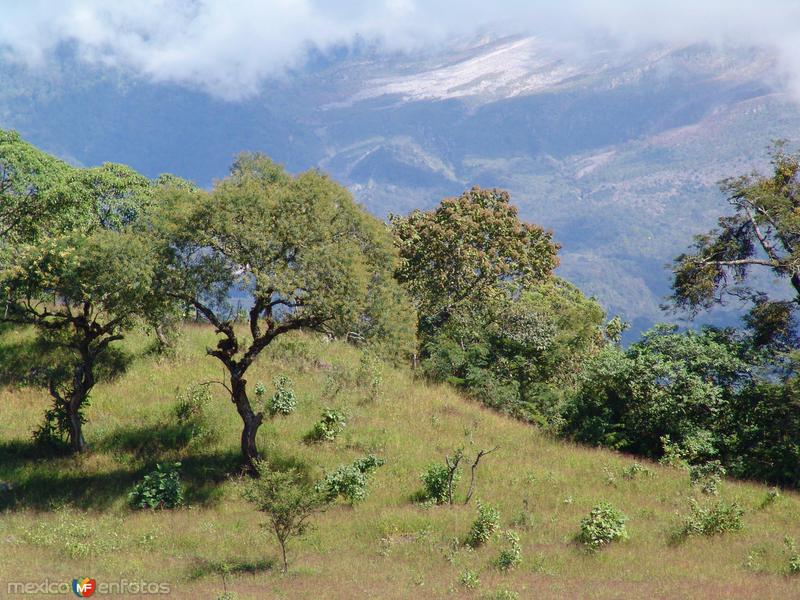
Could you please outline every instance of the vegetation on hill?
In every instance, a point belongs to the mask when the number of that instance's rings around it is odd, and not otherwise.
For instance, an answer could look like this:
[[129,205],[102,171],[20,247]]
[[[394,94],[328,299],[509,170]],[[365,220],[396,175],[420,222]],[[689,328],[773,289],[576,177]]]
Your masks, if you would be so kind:
[[[0,242],[4,404],[0,443],[0,501],[12,529],[4,542],[51,556],[63,552],[77,565],[162,574],[187,590],[208,592],[210,574],[219,573],[224,589],[244,572],[279,595],[304,596],[317,574],[335,597],[353,597],[355,581],[370,595],[411,594],[401,569],[433,596],[474,592],[484,581],[498,582],[495,597],[514,597],[513,587],[539,594],[565,592],[563,574],[580,567],[577,589],[604,598],[591,580],[617,578],[613,556],[630,558],[632,548],[671,560],[625,578],[633,587],[607,596],[657,594],[695,537],[736,536],[754,543],[735,571],[715,571],[714,586],[751,580],[747,570],[772,574],[769,584],[778,594],[800,561],[787,515],[796,515],[796,497],[724,479],[727,474],[796,488],[800,483],[800,423],[792,304],[752,293],[754,311],[743,328],[687,330],[658,325],[626,350],[619,343],[626,325],[554,273],[558,249],[549,232],[520,220],[507,192],[474,188],[428,211],[393,217],[388,228],[357,206],[344,188],[317,171],[292,176],[261,154],[242,154],[210,192],[168,175],[150,182],[122,167],[108,164],[99,171],[72,169],[5,133],[6,233]],[[736,193],[741,211],[766,215],[737,221],[735,242],[724,232],[699,238],[698,253],[677,259],[674,303],[679,308],[706,307],[726,285],[731,260],[741,296],[746,273],[737,266],[761,259],[745,247],[755,235],[768,255],[775,240],[791,248],[797,159],[780,153],[774,178],[752,179]],[[97,540],[61,524],[83,518],[80,510],[96,510],[98,518],[157,524],[188,522],[182,512],[201,511],[203,525],[154,544],[157,533],[144,533],[140,543],[114,525],[96,526]],[[337,558],[290,579],[276,580],[258,524],[279,543],[282,572],[289,573],[294,554],[316,556],[335,549]],[[557,441],[558,436],[659,460],[663,468]],[[781,554],[764,535],[780,525],[784,539]],[[793,278],[790,254],[769,266]],[[233,433],[236,417],[213,397],[226,396],[238,413],[239,433]],[[311,532],[332,524],[348,541]],[[29,416],[44,411],[45,423],[29,434]],[[28,218],[48,218],[46,228],[20,226]],[[706,557],[695,568],[698,582],[713,562]],[[393,566],[362,573],[364,561]],[[462,570],[445,582],[446,564]],[[744,255],[730,259],[728,241]],[[744,535],[751,521],[764,528]],[[456,395],[453,386],[483,406]],[[205,535],[224,539],[208,546]]]

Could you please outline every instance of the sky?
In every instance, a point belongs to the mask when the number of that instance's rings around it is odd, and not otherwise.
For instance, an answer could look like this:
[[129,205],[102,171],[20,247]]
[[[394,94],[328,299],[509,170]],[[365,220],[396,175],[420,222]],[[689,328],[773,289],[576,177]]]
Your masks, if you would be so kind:
[[311,47],[324,51],[365,40],[391,52],[411,52],[447,44],[479,32],[497,35],[534,34],[575,46],[600,38],[624,45],[708,43],[766,47],[776,52],[788,84],[800,95],[800,0],[493,0],[240,0],[58,0],[0,0],[4,18],[0,22],[0,60],[17,62],[33,69],[45,69],[57,59],[59,48],[70,47],[82,61],[128,70],[156,82],[171,82],[206,91],[213,96],[233,101],[256,95],[269,78],[284,76],[289,69],[302,68]]

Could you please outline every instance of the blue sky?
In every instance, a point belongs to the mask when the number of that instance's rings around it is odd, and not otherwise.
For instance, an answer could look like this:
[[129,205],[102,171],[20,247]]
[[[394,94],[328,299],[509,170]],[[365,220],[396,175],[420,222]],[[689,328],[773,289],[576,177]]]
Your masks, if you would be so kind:
[[257,93],[265,79],[283,74],[287,68],[301,67],[310,45],[323,49],[351,43],[357,36],[377,43],[391,51],[412,51],[449,42],[480,31],[497,35],[531,33],[576,46],[600,38],[627,45],[658,43],[680,44],[702,41],[723,45],[732,43],[770,47],[776,51],[790,83],[800,92],[800,0],[556,0],[482,0],[128,0],[117,2],[102,0],[3,0],[3,18],[0,22],[0,54],[2,60],[19,62],[37,70],[47,68],[60,44],[70,44],[85,61],[131,70],[155,81],[170,81],[201,89],[231,101]]

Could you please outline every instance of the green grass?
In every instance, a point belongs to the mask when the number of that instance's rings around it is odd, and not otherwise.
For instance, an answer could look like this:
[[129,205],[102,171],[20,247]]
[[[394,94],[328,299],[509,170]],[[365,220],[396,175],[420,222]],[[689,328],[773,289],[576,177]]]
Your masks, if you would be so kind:
[[[160,360],[145,353],[148,340],[136,335],[126,346],[135,357],[127,373],[95,389],[85,430],[90,452],[83,456],[42,459],[30,447],[30,434],[49,402],[45,391],[9,383],[0,389],[0,480],[14,487],[0,494],[0,595],[5,594],[7,581],[68,581],[84,575],[101,581],[140,580],[169,583],[176,598],[216,598],[226,587],[243,598],[482,598],[501,588],[518,592],[521,598],[786,598],[798,596],[800,579],[785,576],[784,536],[800,539],[800,496],[789,491],[762,507],[768,488],[750,483],[723,481],[719,498],[737,502],[746,510],[742,531],[670,543],[695,494],[685,472],[640,461],[654,474],[623,477],[635,459],[611,452],[575,446],[550,438],[535,429],[485,409],[448,388],[414,380],[409,370],[385,366],[378,400],[348,380],[355,378],[362,355],[358,349],[301,335],[276,343],[251,370],[249,388],[263,380],[271,394],[273,376],[284,373],[293,379],[298,398],[297,413],[268,422],[260,431],[259,444],[266,457],[278,464],[303,463],[316,476],[367,453],[379,454],[387,463],[374,474],[368,499],[354,507],[338,504],[315,520],[315,528],[302,540],[290,542],[290,575],[279,574],[277,544],[259,525],[263,517],[242,499],[238,465],[239,418],[221,386],[213,385],[213,437],[190,443],[172,415],[177,393],[191,383],[221,379],[219,363],[203,354],[214,335],[208,327],[186,326],[175,360]],[[479,448],[501,447],[481,461],[475,495],[469,505],[425,507],[411,500],[421,487],[420,474],[430,461],[439,461],[463,444],[470,460]],[[158,461],[180,460],[189,504],[183,509],[158,512],[130,510],[126,498],[133,484]],[[477,499],[500,508],[502,531],[515,527],[522,546],[522,565],[504,574],[492,565],[505,541],[496,538],[474,552],[460,545],[475,517]],[[627,514],[629,539],[589,554],[575,540],[582,519],[598,502],[607,501]],[[326,405],[348,414],[347,427],[333,443],[311,444],[302,442]],[[472,590],[459,583],[462,572],[473,571],[481,582]],[[7,332],[3,339],[24,347],[25,333]],[[330,379],[336,372],[345,384],[333,397]],[[462,499],[470,476],[464,473],[457,495]]]

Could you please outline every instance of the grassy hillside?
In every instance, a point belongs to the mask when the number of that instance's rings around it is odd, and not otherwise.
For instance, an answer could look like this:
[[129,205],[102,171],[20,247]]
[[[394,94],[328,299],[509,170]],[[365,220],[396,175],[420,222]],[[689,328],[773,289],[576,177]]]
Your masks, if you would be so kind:
[[[260,431],[260,445],[267,457],[279,464],[306,463],[315,475],[370,452],[384,457],[387,463],[376,472],[366,501],[353,507],[339,503],[315,520],[316,528],[301,541],[290,542],[290,574],[280,575],[275,541],[257,525],[264,518],[242,499],[242,481],[237,477],[239,418],[221,386],[212,386],[215,398],[209,409],[214,425],[214,438],[185,443],[173,413],[177,392],[194,383],[221,377],[217,361],[203,355],[214,334],[208,327],[186,326],[176,360],[164,362],[145,354],[146,338],[131,339],[127,346],[136,357],[126,375],[94,390],[85,430],[91,451],[85,457],[37,460],[28,440],[48,403],[45,391],[8,385],[0,390],[0,481],[12,485],[10,492],[0,483],[0,594],[5,594],[7,581],[68,581],[85,575],[104,582],[123,579],[170,583],[175,598],[215,598],[223,592],[223,570],[228,590],[244,598],[483,598],[502,590],[516,591],[520,598],[787,598],[800,596],[800,580],[782,574],[789,562],[782,543],[786,534],[800,539],[800,496],[787,492],[764,508],[767,487],[726,480],[721,486],[720,498],[737,501],[746,509],[742,531],[709,538],[693,537],[680,544],[669,541],[694,493],[684,471],[648,464],[655,475],[628,480],[620,474],[634,459],[606,451],[577,447],[549,439],[537,430],[486,410],[445,387],[416,382],[409,371],[385,366],[377,400],[352,383],[362,355],[357,349],[301,335],[275,344],[251,370],[250,387],[261,379],[270,391],[273,376],[284,373],[293,379],[300,403],[296,414],[268,422]],[[468,506],[426,507],[413,502],[423,468],[464,443],[469,455],[497,444],[501,448],[481,462],[475,497],[500,508],[503,529],[516,524],[524,556],[520,568],[504,575],[491,565],[502,544],[496,540],[473,552],[452,542],[464,538],[476,513],[475,498]],[[181,460],[189,506],[175,511],[132,511],[127,505],[127,491],[156,461]],[[609,501],[627,514],[630,539],[589,555],[574,540],[582,517],[600,500]],[[349,415],[346,431],[331,445],[308,445],[301,441],[326,405],[344,409]],[[458,578],[467,568],[476,572],[481,582],[473,591],[461,585]],[[25,334],[10,333],[4,341],[24,344]]]

